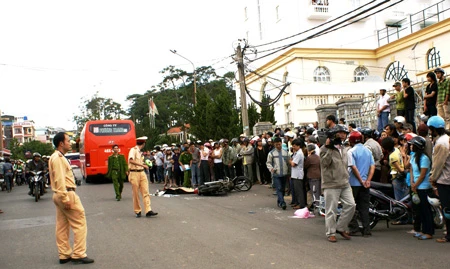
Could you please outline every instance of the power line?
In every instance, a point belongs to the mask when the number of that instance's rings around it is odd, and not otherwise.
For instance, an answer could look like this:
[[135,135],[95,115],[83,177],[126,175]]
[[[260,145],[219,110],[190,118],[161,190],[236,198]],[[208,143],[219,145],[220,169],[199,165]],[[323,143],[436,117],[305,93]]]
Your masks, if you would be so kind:
[[[331,32],[332,32],[333,28],[349,20],[351,20],[361,15],[390,1],[391,0],[386,0],[381,3],[378,4],[371,8],[357,14],[349,18],[345,21],[340,22],[331,26],[312,35],[295,42],[282,46],[275,48],[275,51],[273,51],[250,61],[251,62],[261,59],[274,54],[280,51],[298,44],[303,42]],[[340,29],[349,25],[357,22],[369,16],[371,16],[385,10],[386,9],[395,5],[399,4],[399,3],[404,1],[405,0],[401,0],[397,2],[379,10],[365,17],[357,19],[350,23],[338,28],[339,29]]]

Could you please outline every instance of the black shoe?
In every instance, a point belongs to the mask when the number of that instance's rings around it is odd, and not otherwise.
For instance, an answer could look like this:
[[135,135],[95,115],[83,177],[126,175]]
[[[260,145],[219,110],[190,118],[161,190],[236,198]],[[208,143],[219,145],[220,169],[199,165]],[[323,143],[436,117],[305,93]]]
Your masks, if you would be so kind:
[[156,212],[150,211],[146,213],[146,217],[149,217],[158,215],[158,213]]
[[85,264],[94,263],[94,260],[87,257],[83,257],[85,258],[77,259],[73,259],[72,257],[71,261],[76,264]]
[[60,259],[59,262],[60,264],[64,264],[70,262],[72,260],[70,256],[69,258],[65,259]]
[[282,203],[281,206],[283,210],[286,210],[287,206],[286,207],[286,203]]
[[141,212],[137,212],[139,213],[136,213],[136,218],[140,218],[141,216]]
[[32,191],[30,190],[28,193],[28,195],[32,195]]

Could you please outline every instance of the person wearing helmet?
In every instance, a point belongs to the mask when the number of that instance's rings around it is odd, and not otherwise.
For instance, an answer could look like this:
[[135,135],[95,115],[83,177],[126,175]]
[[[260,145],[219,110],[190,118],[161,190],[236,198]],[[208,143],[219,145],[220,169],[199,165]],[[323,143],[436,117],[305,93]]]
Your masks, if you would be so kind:
[[424,152],[426,144],[426,140],[420,136],[415,136],[408,143],[411,149],[411,158],[410,165],[411,163],[410,173],[412,176],[410,177],[411,189],[412,193],[416,193],[420,199],[419,208],[419,212],[417,220],[415,217],[414,225],[414,229],[416,232],[413,236],[421,240],[431,239],[434,234],[434,226],[433,215],[427,197],[433,195],[433,191],[429,179],[431,165],[431,161]]
[[354,215],[352,220],[349,224],[350,231],[350,235],[355,235],[360,233],[364,236],[370,236],[371,234],[369,223],[369,214],[370,194],[369,190],[371,181],[375,170],[375,164],[374,159],[370,150],[362,144],[363,140],[362,134],[357,131],[352,131],[349,136],[349,141],[351,148],[348,152],[349,181],[356,204],[357,213],[359,214],[362,224],[362,231],[359,227],[356,214]]
[[379,132],[382,132],[384,127],[388,124],[390,111],[390,106],[388,102],[389,98],[390,98],[388,94],[386,94],[386,89],[380,89],[380,95],[377,101],[377,106],[378,128],[377,128]]
[[[28,178],[30,176],[32,175],[28,172],[31,171],[46,171],[46,167],[45,163],[41,160],[41,156],[38,152],[34,152],[36,153],[33,153],[33,158],[29,163],[28,161],[26,168]],[[29,185],[30,191],[29,189],[28,195],[32,195],[33,190],[34,186],[34,182],[31,180],[29,180]],[[41,186],[40,191],[41,189],[41,194],[39,195],[43,195],[46,191],[43,182],[40,182]]]
[[402,116],[396,116],[393,121],[397,132],[399,135],[402,134],[403,130],[403,127],[406,122],[406,119]]
[[450,115],[449,104],[450,84],[450,80],[445,77],[445,72],[443,68],[436,68],[434,72],[435,72],[437,80],[438,80],[437,85],[438,85],[437,100],[436,99],[437,105],[437,112],[439,116],[445,120],[445,127],[446,129],[450,129]]
[[397,93],[393,95],[389,98],[397,100],[396,101],[397,116],[404,116],[405,114],[405,106],[403,94],[402,86],[401,82],[398,81],[393,84],[393,87],[396,92]]
[[424,114],[429,117],[437,115],[437,107],[436,109],[437,96],[438,88],[436,74],[433,72],[429,72],[426,77],[429,83],[426,88],[424,99]]
[[414,88],[410,85],[411,82],[409,78],[403,78],[402,81],[402,85],[404,90],[403,97],[404,95],[405,107],[405,116],[406,122],[412,124],[414,133],[416,132],[415,117],[415,112],[416,106],[415,101],[415,92]]
[[[433,150],[431,170],[429,180],[432,186],[437,189],[441,200],[442,208],[450,208],[450,156],[449,152],[450,148],[449,141],[449,136],[445,132],[445,122],[443,118],[439,116],[433,116],[428,120],[427,124],[434,139],[435,143]],[[450,232],[445,237],[435,240],[440,243],[450,242]],[[450,219],[446,219],[446,227],[447,231],[450,231]]]
[[234,168],[233,166],[235,162],[237,157],[234,148],[229,146],[229,142],[228,139],[223,139],[222,144],[223,142],[223,152],[222,157],[225,177],[232,179],[235,177],[235,173]]
[[[324,145],[320,149],[320,161],[322,181],[322,185],[325,201],[325,219],[326,235],[329,242],[337,242],[336,233],[339,233],[344,239],[348,240],[351,238],[348,232],[348,225],[354,215],[355,209],[355,204],[351,187],[349,183],[348,161],[347,154],[348,148],[342,145],[346,139],[348,131],[346,127],[341,125],[337,125],[327,132],[327,138]],[[341,200],[342,207],[342,211],[338,220],[336,220],[338,204]]]
[[155,155],[156,173],[156,182],[158,183],[162,183],[164,179],[164,155],[162,151],[160,146],[156,146],[155,148],[156,152]]
[[242,163],[244,170],[244,175],[249,178],[252,182],[253,183],[255,183],[255,179],[253,175],[253,167],[252,167],[254,159],[254,148],[249,142],[248,138],[247,138],[245,139],[244,139],[242,144],[240,154],[243,158],[242,159]]
[[275,186],[277,197],[277,205],[286,211],[286,204],[284,199],[286,184],[287,179],[290,174],[290,156],[288,152],[282,148],[282,141],[280,137],[275,137],[274,142],[274,149],[269,152],[266,163],[267,168],[272,174],[273,182]]
[[361,129],[361,133],[363,136],[364,146],[370,150],[374,159],[375,165],[375,169],[374,174],[372,178],[372,181],[376,182],[380,182],[381,174],[381,162],[383,158],[383,154],[382,149],[380,145],[374,138],[374,130],[371,129],[367,127]]

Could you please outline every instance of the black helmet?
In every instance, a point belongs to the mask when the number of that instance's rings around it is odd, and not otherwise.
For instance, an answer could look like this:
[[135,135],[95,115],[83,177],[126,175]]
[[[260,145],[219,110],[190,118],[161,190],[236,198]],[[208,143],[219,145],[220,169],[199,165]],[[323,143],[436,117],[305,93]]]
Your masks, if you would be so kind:
[[366,137],[371,138],[373,137],[374,130],[373,130],[368,127],[363,127],[365,128],[362,128],[360,132]]
[[437,67],[439,68],[436,68],[434,72],[436,73],[439,72],[443,74],[445,74],[445,70],[443,68]]
[[312,135],[316,130],[315,129],[310,127],[311,128],[306,129],[306,133],[309,135]]
[[348,128],[344,125],[343,124],[340,124],[336,125],[336,133],[340,132],[344,132],[348,134],[349,132]]
[[422,137],[420,136],[417,136],[413,137],[410,141],[409,139],[408,144],[414,145],[421,150],[423,150],[424,149],[426,144],[426,140]]
[[162,149],[161,148],[160,146],[155,146],[155,148],[154,149],[158,151]]

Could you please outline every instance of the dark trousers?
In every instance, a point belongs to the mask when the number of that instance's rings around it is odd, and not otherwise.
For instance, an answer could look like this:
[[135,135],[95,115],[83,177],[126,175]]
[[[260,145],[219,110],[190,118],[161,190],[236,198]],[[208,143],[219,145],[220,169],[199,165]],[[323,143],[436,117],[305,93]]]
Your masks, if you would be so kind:
[[285,193],[286,181],[287,177],[285,176],[273,176],[273,179],[276,190],[277,196],[277,204],[280,208],[284,203],[285,205],[284,197]]
[[371,181],[378,182],[382,181],[381,180],[381,169],[375,169],[374,172],[374,174]]
[[362,186],[351,186],[352,190],[354,199],[356,204],[356,211],[350,223],[349,224],[349,228],[351,232],[356,232],[360,231],[359,226],[357,220],[357,214],[359,214],[362,223],[363,229],[362,233],[366,233],[370,232],[369,221],[369,216],[370,194],[369,189]]
[[214,163],[214,170],[215,180],[224,179],[224,168],[223,163]]
[[405,116],[405,110],[397,110],[397,116]]
[[205,182],[210,182],[210,173],[209,162],[206,160],[202,160],[200,166],[200,170],[199,185],[204,185]]
[[271,176],[270,172],[267,168],[266,164],[265,163],[263,164],[259,164],[258,166],[261,182],[262,184],[266,184],[271,182]]
[[[438,184],[437,185],[438,192],[439,194],[439,198],[441,203],[442,209],[450,209],[450,185]],[[450,219],[445,219],[446,229],[447,231],[449,231],[450,231]],[[448,239],[446,240],[450,240],[450,233],[448,232],[447,233],[447,235],[445,237]]]
[[235,177],[235,173],[233,165],[231,167],[227,165],[224,165],[224,171],[225,177],[229,177],[227,178],[232,179]]
[[411,109],[407,109],[409,110],[405,110],[405,118],[406,122],[411,124],[413,127],[413,132],[416,133],[416,129],[415,118],[414,113],[415,115],[415,110]]
[[424,234],[434,235],[434,224],[433,217],[431,209],[431,206],[428,201],[427,196],[431,196],[432,194],[432,189],[425,189],[423,190],[417,190],[417,194],[419,195],[420,201],[420,215],[422,227],[421,232]]
[[238,160],[235,162],[236,176],[242,176],[244,175],[242,163],[242,160]]
[[157,177],[157,181],[160,183],[164,181],[164,167],[162,164],[161,166],[157,166],[157,172],[156,170],[157,174],[156,172]]
[[435,104],[434,105],[430,104],[431,105],[427,104],[427,110],[425,114],[430,117],[432,116],[436,116],[437,114],[437,108]]
[[306,207],[306,191],[304,181],[303,179],[297,179],[293,178],[291,179],[293,191],[293,201],[295,201],[295,204],[297,204],[302,208]]
[[156,173],[157,169],[156,165],[153,165],[151,169],[149,170],[150,182],[154,183],[156,178],[157,178]]
[[177,186],[182,186],[184,178],[183,176],[183,172],[181,171],[179,167],[175,167],[174,170],[173,174],[175,182]]

